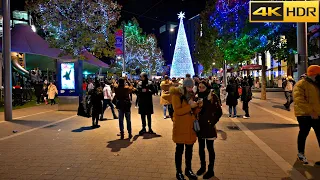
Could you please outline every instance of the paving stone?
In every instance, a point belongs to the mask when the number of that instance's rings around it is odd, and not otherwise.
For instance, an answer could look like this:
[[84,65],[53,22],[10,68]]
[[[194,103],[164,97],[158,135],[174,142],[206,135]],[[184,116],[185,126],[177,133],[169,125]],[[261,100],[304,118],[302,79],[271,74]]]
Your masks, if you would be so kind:
[[[116,134],[119,132],[118,125],[118,120],[109,120],[100,122],[101,128],[90,130],[91,118],[76,117],[58,124],[49,128],[43,128],[18,136],[0,142],[0,179],[12,178],[17,177],[20,179],[59,179],[63,180],[74,179],[78,180],[87,179],[93,179],[118,180],[122,179],[131,180],[149,180],[153,179],[175,180],[175,165],[174,161],[175,145],[172,141],[172,121],[169,119],[163,121],[162,114],[162,109],[159,104],[159,98],[155,96],[154,101],[153,130],[162,137],[153,137],[149,135],[141,136],[136,136],[132,142],[125,140],[120,140]],[[241,131],[233,131],[228,129],[227,126],[234,123],[224,115],[216,127],[223,132],[227,139],[222,139],[221,132],[215,143],[216,161],[215,170],[218,180],[235,179],[239,180],[252,179],[256,180],[277,179],[286,178],[287,176],[268,156]],[[49,116],[47,123],[59,120],[75,114],[68,112],[52,112],[49,114],[29,117],[21,120],[26,121],[25,125],[27,126],[29,121],[45,121],[44,118]],[[141,127],[141,121],[136,109],[132,108],[132,123],[134,135],[138,133]],[[196,172],[200,167],[200,162],[198,152],[198,144],[194,144],[193,165],[193,171]],[[9,127],[13,128],[15,124],[3,125],[7,123],[0,123],[0,129]],[[7,173],[8,169],[13,169],[17,176]],[[111,112],[107,111],[105,117],[112,117]],[[184,159],[182,168],[184,170]]]

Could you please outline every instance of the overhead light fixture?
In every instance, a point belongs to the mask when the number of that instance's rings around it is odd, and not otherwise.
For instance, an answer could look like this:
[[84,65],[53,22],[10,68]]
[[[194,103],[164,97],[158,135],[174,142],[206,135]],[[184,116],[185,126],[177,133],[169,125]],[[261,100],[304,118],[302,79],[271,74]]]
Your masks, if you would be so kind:
[[171,27],[170,32],[174,32],[175,31],[173,27],[172,29]]

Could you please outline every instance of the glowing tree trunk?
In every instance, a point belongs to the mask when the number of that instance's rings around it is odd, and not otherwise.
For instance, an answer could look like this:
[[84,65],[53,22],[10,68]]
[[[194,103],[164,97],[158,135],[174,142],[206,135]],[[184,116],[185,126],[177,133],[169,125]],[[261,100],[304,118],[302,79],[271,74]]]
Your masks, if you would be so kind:
[[170,77],[185,77],[186,74],[190,74],[192,76],[195,74],[191,56],[187,39],[183,22],[183,19],[185,14],[181,12],[179,15],[180,23],[177,37],[175,49],[173,58],[172,65],[170,73]]

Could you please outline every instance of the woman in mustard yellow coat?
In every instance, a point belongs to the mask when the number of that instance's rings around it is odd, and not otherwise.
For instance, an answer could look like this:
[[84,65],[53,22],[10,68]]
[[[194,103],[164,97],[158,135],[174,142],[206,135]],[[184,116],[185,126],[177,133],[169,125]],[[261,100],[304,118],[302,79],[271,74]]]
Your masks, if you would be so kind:
[[192,172],[191,165],[193,149],[193,146],[197,139],[196,133],[193,129],[193,124],[196,118],[192,112],[192,108],[195,108],[199,105],[193,101],[192,96],[194,83],[192,79],[186,78],[183,82],[183,87],[170,87],[170,94],[172,98],[172,104],[174,112],[173,115],[173,132],[172,139],[176,144],[175,161],[177,173],[175,177],[179,180],[184,180],[184,176],[182,173],[182,158],[185,147],[185,164],[186,162],[185,174],[189,179],[194,180],[198,177]]
[[165,76],[165,77],[164,81],[161,82],[160,87],[162,91],[161,94],[160,103],[163,107],[163,112],[164,114],[163,115],[165,120],[167,118],[166,111],[167,113],[168,105],[172,104],[171,103],[171,96],[169,92],[170,87],[172,86],[172,81],[171,83],[168,76]]

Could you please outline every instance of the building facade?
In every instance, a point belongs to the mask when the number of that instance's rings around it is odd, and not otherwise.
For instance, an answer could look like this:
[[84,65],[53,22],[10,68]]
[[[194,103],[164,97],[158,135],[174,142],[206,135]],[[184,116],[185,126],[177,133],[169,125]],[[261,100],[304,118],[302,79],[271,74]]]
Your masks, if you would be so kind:
[[[18,24],[26,24],[32,26],[32,28],[35,32],[36,30],[30,14],[26,11],[22,11],[14,10],[15,11],[11,11],[11,19],[10,23],[11,27],[13,27]],[[3,17],[1,13],[0,18],[0,37],[4,36],[3,35],[3,20],[2,22]]]

